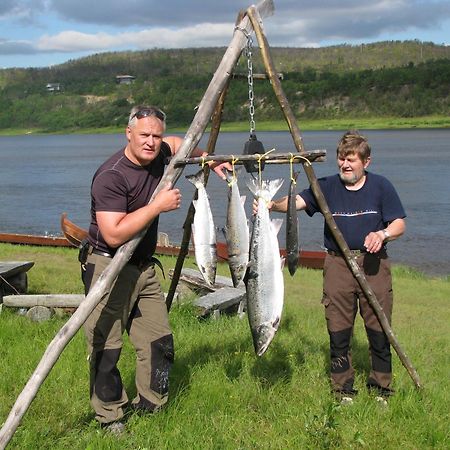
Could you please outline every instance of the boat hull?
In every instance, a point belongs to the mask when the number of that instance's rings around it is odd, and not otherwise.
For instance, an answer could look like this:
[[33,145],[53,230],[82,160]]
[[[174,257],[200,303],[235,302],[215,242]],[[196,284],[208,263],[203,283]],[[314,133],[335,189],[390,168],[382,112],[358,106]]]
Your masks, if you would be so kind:
[[[47,236],[7,233],[0,233],[0,242],[5,243],[42,246],[61,247],[78,247],[83,239],[87,237],[87,231],[73,223],[67,217],[67,213],[61,214],[61,228],[64,236]],[[315,251],[301,250],[299,253],[299,266],[314,269],[322,269],[324,262],[326,253],[323,251]],[[164,245],[158,244],[155,253],[161,255],[178,256],[180,250],[180,246]],[[227,246],[225,242],[217,242],[217,255],[218,261],[227,261],[228,257]],[[286,257],[286,249],[280,249],[280,255]],[[194,252],[191,247],[188,251],[188,256],[193,256]]]

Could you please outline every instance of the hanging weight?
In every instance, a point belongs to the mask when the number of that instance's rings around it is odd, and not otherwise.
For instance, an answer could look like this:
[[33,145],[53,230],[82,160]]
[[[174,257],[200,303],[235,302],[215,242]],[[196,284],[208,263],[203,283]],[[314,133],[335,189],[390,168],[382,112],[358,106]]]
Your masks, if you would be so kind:
[[[262,155],[265,153],[263,144],[257,138],[255,133],[251,133],[248,141],[245,143],[243,153],[245,155],[251,155],[258,154]],[[257,161],[244,161],[243,164],[248,174],[249,173],[259,172],[259,165]],[[261,172],[264,168],[264,160],[261,163]]]

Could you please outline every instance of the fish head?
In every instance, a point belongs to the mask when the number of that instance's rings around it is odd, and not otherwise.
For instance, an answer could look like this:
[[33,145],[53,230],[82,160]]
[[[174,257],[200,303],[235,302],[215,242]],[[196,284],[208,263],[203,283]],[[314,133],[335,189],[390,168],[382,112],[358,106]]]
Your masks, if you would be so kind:
[[247,268],[247,264],[239,264],[235,265],[234,270],[230,270],[232,280],[233,284],[234,287],[238,287],[241,282],[244,278]]
[[278,326],[279,320],[276,320],[276,327],[271,322],[267,322],[262,324],[252,331],[254,347],[256,352],[257,356],[261,356],[265,353],[274,337],[276,333]]

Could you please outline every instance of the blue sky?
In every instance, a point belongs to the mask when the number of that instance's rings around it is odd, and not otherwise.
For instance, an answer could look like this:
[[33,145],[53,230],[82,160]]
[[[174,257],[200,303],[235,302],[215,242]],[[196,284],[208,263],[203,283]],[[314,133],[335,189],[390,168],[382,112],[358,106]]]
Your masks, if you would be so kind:
[[[159,48],[204,47],[227,46],[230,41],[238,11],[249,6],[253,2],[242,0],[167,0],[163,2],[151,0],[0,0],[0,68],[51,66],[92,54],[102,52]],[[274,0],[276,14],[264,20],[264,27],[270,46],[317,47],[346,43],[351,44],[369,43],[385,40],[417,40],[450,45],[450,0]]]

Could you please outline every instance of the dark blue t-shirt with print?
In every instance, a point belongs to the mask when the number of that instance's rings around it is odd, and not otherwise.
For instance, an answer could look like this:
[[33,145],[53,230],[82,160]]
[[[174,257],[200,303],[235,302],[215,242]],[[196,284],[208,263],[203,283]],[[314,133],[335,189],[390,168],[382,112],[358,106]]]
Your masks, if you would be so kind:
[[[394,219],[407,217],[399,197],[391,182],[382,176],[366,172],[366,179],[364,184],[359,190],[353,191],[347,189],[338,174],[332,176],[321,178],[318,181],[334,219],[350,249],[355,250],[365,250],[364,245],[365,238],[369,232],[376,231],[383,229]],[[300,193],[307,206],[306,211],[309,216],[321,211],[310,188]],[[329,228],[325,222],[324,229],[324,245],[328,250],[339,251]]]

